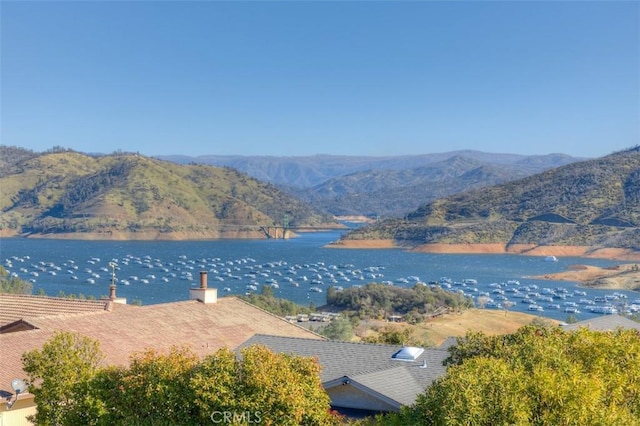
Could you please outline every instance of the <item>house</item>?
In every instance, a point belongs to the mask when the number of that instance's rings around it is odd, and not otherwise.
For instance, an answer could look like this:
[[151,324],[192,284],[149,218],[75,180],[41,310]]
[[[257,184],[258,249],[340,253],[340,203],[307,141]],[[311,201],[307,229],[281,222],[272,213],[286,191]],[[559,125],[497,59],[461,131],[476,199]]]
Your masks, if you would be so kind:
[[570,324],[566,324],[562,326],[563,329],[569,331],[577,330],[582,327],[597,331],[612,331],[618,329],[618,328],[633,329],[640,331],[640,323],[639,323],[621,315],[604,315]]
[[417,396],[425,391],[433,381],[445,373],[445,367],[441,364],[448,355],[448,351],[437,349],[427,349],[394,345],[370,344],[334,341],[325,341],[303,337],[281,336],[257,334],[238,346],[237,350],[256,344],[264,345],[276,353],[287,353],[303,356],[316,357],[321,367],[321,381],[331,400],[332,407],[338,411],[349,416],[362,416],[383,412],[398,411],[402,405],[410,405],[416,400]]
[[200,287],[190,289],[190,300],[178,302],[144,306],[135,306],[119,303],[113,288],[109,299],[101,301],[76,301],[35,296],[0,296],[0,310],[4,315],[0,324],[0,425],[27,425],[26,416],[34,413],[36,407],[31,394],[21,393],[13,405],[6,403],[15,401],[15,393],[11,386],[13,380],[26,378],[22,365],[21,357],[24,352],[39,348],[58,331],[77,332],[100,342],[100,347],[105,356],[103,363],[107,365],[127,365],[131,354],[151,348],[164,352],[173,346],[187,346],[199,356],[206,356],[223,347],[235,348],[257,333],[324,341],[323,337],[234,297],[217,298],[217,289],[207,287],[205,272],[201,277]]

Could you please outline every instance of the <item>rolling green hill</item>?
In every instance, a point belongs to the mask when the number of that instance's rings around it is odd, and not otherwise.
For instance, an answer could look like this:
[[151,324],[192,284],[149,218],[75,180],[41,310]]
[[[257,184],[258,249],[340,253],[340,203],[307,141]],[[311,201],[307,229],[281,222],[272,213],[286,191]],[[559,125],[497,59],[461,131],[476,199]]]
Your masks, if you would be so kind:
[[401,245],[410,246],[433,243],[459,244],[464,243],[476,244],[499,243],[507,246],[517,244],[611,247],[640,250],[640,146],[600,158],[570,164],[528,177],[499,185],[477,189],[439,199],[422,206],[407,216],[406,220],[387,220],[345,235],[343,239],[392,239]]
[[232,169],[201,165],[181,165],[133,154],[120,154],[101,156],[91,156],[61,149],[38,155],[16,155],[16,148],[0,147],[0,158],[4,159],[0,173],[0,232],[5,236],[13,235],[51,237],[126,239],[241,238],[265,236],[260,230],[261,225],[281,225],[286,214],[290,227],[336,225],[331,217],[321,215],[306,205],[269,184],[258,181]]

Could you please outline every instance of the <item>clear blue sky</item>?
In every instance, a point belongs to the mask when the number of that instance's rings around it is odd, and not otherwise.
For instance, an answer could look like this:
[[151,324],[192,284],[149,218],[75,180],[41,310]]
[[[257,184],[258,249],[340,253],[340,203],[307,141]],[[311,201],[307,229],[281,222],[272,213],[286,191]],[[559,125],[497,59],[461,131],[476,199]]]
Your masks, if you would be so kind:
[[140,1],[68,2],[46,1],[1,1],[1,143],[42,151],[57,145],[85,152],[137,151],[145,155],[185,154],[190,155],[218,154],[295,156],[321,153],[341,155],[395,155],[433,153],[462,149],[529,154],[564,153],[591,158],[640,144],[640,10],[638,1],[497,2],[369,1],[233,1]]

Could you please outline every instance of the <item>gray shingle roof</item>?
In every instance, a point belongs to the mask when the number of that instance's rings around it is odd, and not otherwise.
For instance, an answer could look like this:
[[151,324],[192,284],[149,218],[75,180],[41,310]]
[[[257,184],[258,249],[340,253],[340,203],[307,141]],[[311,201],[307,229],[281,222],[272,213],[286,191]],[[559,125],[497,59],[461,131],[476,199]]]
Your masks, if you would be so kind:
[[[238,347],[238,349],[256,344],[261,344],[276,352],[315,357],[322,367],[321,379],[326,389],[340,383],[346,377],[370,389],[373,394],[377,393],[393,400],[398,405],[409,405],[437,378],[446,373],[442,362],[448,355],[447,351],[435,349],[427,349],[414,361],[393,360],[391,356],[403,346],[315,340],[311,339],[286,337],[257,334]],[[426,367],[422,366],[426,360]]]
[[605,315],[567,325],[563,326],[563,330],[576,330],[582,327],[593,330],[608,331],[612,331],[618,328],[633,329],[640,330],[640,323],[634,321],[626,317],[619,315]]

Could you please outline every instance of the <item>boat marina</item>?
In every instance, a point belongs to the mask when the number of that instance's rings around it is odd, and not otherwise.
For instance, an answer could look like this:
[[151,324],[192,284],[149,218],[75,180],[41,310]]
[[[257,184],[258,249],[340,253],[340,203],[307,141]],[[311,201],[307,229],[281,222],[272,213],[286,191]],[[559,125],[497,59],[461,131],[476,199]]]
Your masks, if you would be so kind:
[[[323,248],[338,233],[304,235],[296,241],[213,241],[157,243],[141,242],[40,241],[11,239],[2,239],[1,263],[10,275],[32,282],[36,294],[41,288],[47,295],[70,294],[98,297],[106,295],[112,279],[120,288],[118,294],[146,305],[178,300],[185,295],[184,289],[195,285],[200,271],[207,271],[209,278],[219,289],[221,295],[248,294],[262,291],[262,286],[269,286],[276,297],[286,298],[300,304],[324,305],[329,287],[337,291],[370,283],[407,287],[423,285],[461,294],[471,299],[478,308],[518,311],[563,320],[570,314],[582,319],[605,314],[640,312],[640,294],[628,291],[597,290],[582,288],[575,283],[535,279],[531,276],[562,270],[566,264],[582,261],[579,259],[558,259],[552,263],[543,258],[507,255],[439,255],[404,252],[400,250],[340,250]],[[599,260],[604,266],[609,261]]]

